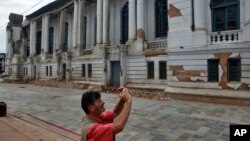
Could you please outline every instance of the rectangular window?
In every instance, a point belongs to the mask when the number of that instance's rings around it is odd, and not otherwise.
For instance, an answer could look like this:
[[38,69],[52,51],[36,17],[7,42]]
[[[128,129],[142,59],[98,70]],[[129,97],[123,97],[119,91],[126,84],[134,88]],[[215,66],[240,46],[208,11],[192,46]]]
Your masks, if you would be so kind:
[[26,67],[26,75],[28,75],[28,67]]
[[52,76],[52,66],[50,66],[50,76]]
[[82,64],[82,77],[85,77],[86,76],[85,71],[85,64]]
[[46,76],[48,76],[48,66],[46,66]]
[[149,61],[151,62],[147,62],[147,78],[150,79],[154,79],[154,62]]
[[219,64],[219,60],[217,59],[209,59],[208,62],[208,82],[218,82],[219,80],[219,70],[218,66]]
[[239,58],[231,58],[229,59],[228,60],[228,80],[231,81],[236,81],[240,82],[241,80],[241,59]]
[[222,31],[239,29],[240,27],[240,11],[239,0],[213,0],[211,5],[212,11],[212,19],[213,31]]
[[92,77],[92,64],[88,64],[88,77]]
[[96,45],[97,41],[97,17],[95,17],[95,21],[94,32],[94,45]]
[[26,74],[26,69],[27,68],[23,67],[23,71],[24,77]]
[[159,78],[162,79],[166,79],[167,77],[167,72],[166,65],[166,61],[160,61],[159,64]]

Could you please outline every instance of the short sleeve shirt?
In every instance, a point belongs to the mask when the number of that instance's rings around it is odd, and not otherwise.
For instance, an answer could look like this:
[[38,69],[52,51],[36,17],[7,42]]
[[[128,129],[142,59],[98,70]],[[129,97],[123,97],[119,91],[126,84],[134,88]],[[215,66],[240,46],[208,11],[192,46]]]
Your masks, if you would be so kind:
[[100,118],[95,117],[91,116],[87,116],[98,123],[94,124],[88,128],[87,135],[87,140],[90,141],[115,141],[115,135],[113,133],[113,119],[114,119],[113,115],[113,111],[106,111],[102,113]]

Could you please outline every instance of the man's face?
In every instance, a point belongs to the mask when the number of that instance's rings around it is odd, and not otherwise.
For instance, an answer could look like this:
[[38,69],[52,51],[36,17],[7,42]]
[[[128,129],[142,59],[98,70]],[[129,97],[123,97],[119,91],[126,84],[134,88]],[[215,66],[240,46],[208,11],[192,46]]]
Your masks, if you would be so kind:
[[98,101],[97,99],[91,107],[92,112],[93,112],[98,115],[99,115],[103,112],[105,111],[105,107],[104,106],[105,102],[101,99],[98,99]]

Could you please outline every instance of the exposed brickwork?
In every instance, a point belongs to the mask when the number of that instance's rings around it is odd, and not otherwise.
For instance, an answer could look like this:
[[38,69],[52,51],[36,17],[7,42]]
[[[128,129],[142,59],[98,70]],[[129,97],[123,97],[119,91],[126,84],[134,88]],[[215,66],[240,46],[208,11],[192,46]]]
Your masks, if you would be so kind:
[[15,41],[17,42],[13,42],[12,47],[13,45],[13,50],[14,54],[20,54],[20,49],[22,45],[22,41],[20,40]]
[[219,64],[221,67],[223,71],[223,73],[221,77],[221,79],[219,83],[219,87],[220,86],[224,89],[234,89],[232,88],[227,85],[228,81],[227,76],[228,75],[227,68],[227,62],[229,58],[232,53],[218,53],[213,55],[219,59]]
[[171,19],[171,17],[175,17],[182,16],[182,15],[179,9],[174,6],[173,4],[169,4],[169,8],[168,13],[170,17]]
[[177,65],[175,66],[170,66],[170,70],[173,71],[173,75],[177,77],[177,79],[181,82],[206,82],[203,80],[199,80],[199,79],[195,81],[191,80],[191,77],[197,77],[201,76],[202,73],[205,73],[205,71],[188,70],[184,70],[183,66]]
[[250,86],[246,85],[248,84],[243,83],[242,84],[239,88],[239,90],[241,90],[250,91]]
[[145,51],[145,57],[151,57],[161,55],[167,55],[167,53],[166,53],[164,48],[162,49],[150,49]]

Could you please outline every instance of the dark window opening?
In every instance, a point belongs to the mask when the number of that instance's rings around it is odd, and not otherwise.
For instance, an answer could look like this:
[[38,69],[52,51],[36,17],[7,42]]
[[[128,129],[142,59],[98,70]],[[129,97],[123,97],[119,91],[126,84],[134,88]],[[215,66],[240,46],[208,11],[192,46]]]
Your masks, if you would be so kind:
[[160,61],[159,64],[159,78],[162,79],[166,79],[167,77],[167,71],[166,66],[167,68],[166,63],[165,61]]
[[50,66],[50,76],[52,76],[52,66]]
[[219,66],[219,60],[217,59],[212,59],[208,60],[208,82],[218,82],[219,80],[219,69],[218,64]]
[[95,21],[94,32],[94,45],[96,45],[97,41],[97,17],[95,17]]
[[121,44],[125,44],[128,40],[128,26],[129,22],[128,7],[128,1],[123,7],[121,13]]
[[241,80],[241,59],[239,58],[231,58],[229,59],[228,60],[228,80],[231,81],[236,81],[240,82]]
[[36,40],[36,55],[42,54],[41,53],[41,38],[42,34],[40,30],[38,33],[37,31]]
[[83,31],[84,29],[83,34],[84,32],[83,37],[83,50],[87,49],[86,48],[86,44],[87,32],[87,18],[88,17],[84,16],[84,24]]
[[51,27],[49,29],[49,47],[48,54],[53,54],[53,49],[54,35],[54,29],[55,28]]
[[92,77],[92,64],[88,64],[88,77]]
[[239,0],[213,0],[211,5],[212,17],[212,28],[214,32],[217,31],[222,31],[239,29],[240,27],[240,11]]
[[46,76],[48,76],[48,66],[46,66]]
[[66,21],[64,28],[65,35],[64,36],[64,41],[63,52],[66,52],[68,49],[68,24]]
[[150,79],[154,79],[154,62],[147,62],[147,78]]
[[82,77],[85,77],[86,76],[85,69],[85,64],[82,64]]
[[168,32],[168,4],[167,0],[156,0],[155,3],[155,31],[156,29],[155,34],[156,39],[158,37],[166,37]]

